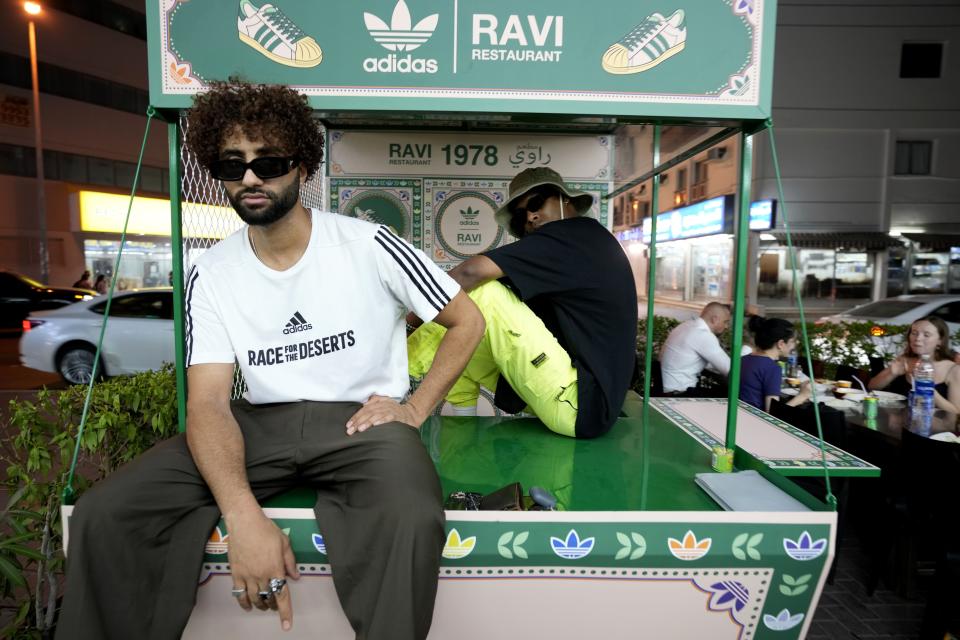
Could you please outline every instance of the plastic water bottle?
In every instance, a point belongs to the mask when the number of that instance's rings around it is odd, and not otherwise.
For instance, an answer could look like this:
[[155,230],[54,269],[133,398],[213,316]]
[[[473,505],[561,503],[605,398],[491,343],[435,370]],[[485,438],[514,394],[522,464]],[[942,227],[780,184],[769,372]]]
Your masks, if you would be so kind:
[[913,372],[913,390],[911,404],[911,416],[912,430],[921,435],[928,435],[931,429],[931,425],[934,408],[934,393],[935,389],[934,376],[935,367],[929,355],[922,355],[915,365]]
[[787,357],[787,373],[788,377],[796,378],[800,373],[798,365],[798,355],[795,349],[790,351]]

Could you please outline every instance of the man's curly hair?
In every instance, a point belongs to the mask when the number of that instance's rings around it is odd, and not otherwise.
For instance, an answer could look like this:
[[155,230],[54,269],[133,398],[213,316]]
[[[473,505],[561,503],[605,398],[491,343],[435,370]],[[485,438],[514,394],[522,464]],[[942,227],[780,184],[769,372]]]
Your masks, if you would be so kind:
[[318,121],[312,117],[312,111],[305,97],[283,85],[259,85],[235,81],[231,82],[213,82],[209,91],[196,95],[189,116],[186,144],[198,158],[201,165],[208,168],[219,158],[220,150],[225,141],[237,128],[249,139],[261,139],[282,149],[284,153],[295,157],[307,170],[309,180],[315,174],[323,157],[323,142]]

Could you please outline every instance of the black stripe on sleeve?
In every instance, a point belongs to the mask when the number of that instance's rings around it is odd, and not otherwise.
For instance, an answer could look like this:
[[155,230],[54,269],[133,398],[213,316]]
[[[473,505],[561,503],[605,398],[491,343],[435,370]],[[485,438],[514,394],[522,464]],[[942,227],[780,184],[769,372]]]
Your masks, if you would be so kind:
[[426,301],[434,307],[438,313],[442,310],[445,305],[441,303],[436,299],[435,295],[426,289],[421,281],[414,277],[405,263],[383,239],[378,234],[375,238],[376,242],[381,245],[384,249],[397,263],[407,275],[410,280],[417,288]]
[[397,238],[382,226],[377,235],[383,238],[400,252],[417,273],[420,278],[422,283],[436,295],[443,307],[450,302],[450,298],[435,279],[429,269],[409,246],[404,242]]
[[185,367],[191,364],[193,341],[193,320],[191,306],[194,287],[198,277],[198,272],[196,266],[193,266],[188,277],[185,300],[186,322],[186,358]]

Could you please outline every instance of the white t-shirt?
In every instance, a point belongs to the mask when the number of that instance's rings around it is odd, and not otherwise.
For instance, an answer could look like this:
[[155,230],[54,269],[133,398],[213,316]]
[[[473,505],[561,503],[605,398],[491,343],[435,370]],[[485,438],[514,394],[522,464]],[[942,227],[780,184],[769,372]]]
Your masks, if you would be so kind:
[[313,210],[311,238],[303,257],[286,271],[271,270],[253,254],[245,226],[200,256],[188,277],[186,289],[186,365],[238,362],[247,385],[246,399],[255,404],[304,400],[363,402],[375,393],[400,400],[409,389],[404,318],[409,308],[425,321],[432,320],[459,291],[459,285],[421,252],[382,226],[341,215]]
[[717,337],[702,318],[695,317],[680,324],[672,330],[662,348],[660,357],[664,391],[669,392],[683,391],[697,385],[700,373],[708,366],[721,375],[728,375],[730,367],[730,357],[722,348]]

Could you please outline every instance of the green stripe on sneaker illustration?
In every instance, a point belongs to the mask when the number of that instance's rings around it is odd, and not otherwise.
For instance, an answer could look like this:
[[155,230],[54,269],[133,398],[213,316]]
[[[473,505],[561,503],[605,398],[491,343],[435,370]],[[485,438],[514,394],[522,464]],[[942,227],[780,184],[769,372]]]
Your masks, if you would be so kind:
[[631,74],[649,70],[683,50],[687,34],[684,11],[678,9],[668,19],[659,13],[652,13],[619,40],[608,48],[602,57],[602,68],[610,74]]
[[270,3],[258,7],[249,0],[240,0],[239,5],[237,23],[240,40],[271,60],[290,67],[305,68],[314,67],[322,62],[322,51],[313,37],[308,36],[279,9]]

